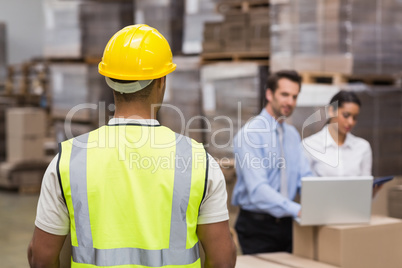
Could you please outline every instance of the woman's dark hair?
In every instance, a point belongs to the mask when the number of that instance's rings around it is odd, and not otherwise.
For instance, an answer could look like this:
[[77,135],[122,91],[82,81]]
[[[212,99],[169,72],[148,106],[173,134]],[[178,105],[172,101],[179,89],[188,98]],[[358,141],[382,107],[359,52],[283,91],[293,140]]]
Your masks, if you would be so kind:
[[[346,103],[354,103],[361,107],[361,102],[360,100],[354,92],[350,91],[341,90],[331,98],[329,105],[331,107],[336,111],[339,107],[341,107]],[[326,122],[326,124],[329,124],[331,120],[331,118],[329,118]]]
[[361,102],[357,96],[354,92],[350,91],[341,90],[331,98],[329,105],[333,107],[336,111],[338,107],[342,107],[344,103],[354,103],[361,107]]

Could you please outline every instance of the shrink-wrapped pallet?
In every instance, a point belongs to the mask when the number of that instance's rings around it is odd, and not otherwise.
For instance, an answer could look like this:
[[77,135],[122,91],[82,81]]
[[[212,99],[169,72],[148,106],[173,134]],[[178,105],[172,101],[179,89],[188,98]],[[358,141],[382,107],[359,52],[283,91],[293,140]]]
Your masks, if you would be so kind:
[[233,139],[236,134],[241,128],[250,118],[259,114],[261,110],[264,97],[263,93],[265,89],[265,85],[268,71],[266,66],[260,66],[256,63],[248,62],[243,63],[232,62],[228,63],[220,63],[203,66],[201,70],[201,84],[203,100],[203,113],[206,118],[205,146],[211,155],[218,158],[233,157]]

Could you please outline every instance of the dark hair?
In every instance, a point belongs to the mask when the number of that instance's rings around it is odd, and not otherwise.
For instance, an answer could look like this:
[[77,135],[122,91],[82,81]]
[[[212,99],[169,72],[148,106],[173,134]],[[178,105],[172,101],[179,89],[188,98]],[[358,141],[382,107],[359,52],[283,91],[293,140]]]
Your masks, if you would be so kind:
[[[350,91],[341,90],[331,98],[329,105],[331,107],[336,111],[339,107],[341,107],[346,103],[354,103],[361,107],[361,102],[357,96],[354,92]],[[326,124],[329,124],[332,118],[329,118],[326,122]]]
[[338,107],[342,107],[344,103],[354,103],[361,107],[361,102],[357,96],[354,92],[350,91],[341,90],[331,98],[329,105],[333,107],[335,111]]
[[123,80],[112,78],[110,78],[112,81],[124,84],[129,83],[137,82],[139,80]]
[[283,78],[285,78],[294,82],[298,84],[299,85],[299,89],[301,89],[301,85],[302,79],[301,77],[296,71],[292,70],[282,70],[277,72],[270,75],[267,80],[266,90],[271,90],[274,94],[278,86],[278,81]]

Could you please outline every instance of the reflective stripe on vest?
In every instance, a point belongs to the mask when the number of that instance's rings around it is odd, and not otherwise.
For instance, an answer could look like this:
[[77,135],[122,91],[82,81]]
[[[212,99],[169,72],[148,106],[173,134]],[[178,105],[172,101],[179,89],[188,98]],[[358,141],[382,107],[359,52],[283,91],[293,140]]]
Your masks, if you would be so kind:
[[[81,145],[88,142],[89,132],[74,139],[71,149],[69,169],[70,176],[71,198],[74,214],[75,228],[78,245],[72,247],[73,262],[101,266],[138,265],[153,267],[159,267],[169,265],[188,265],[194,263],[200,258],[199,253],[199,241],[191,248],[186,249],[187,231],[186,218],[186,211],[190,197],[192,170],[190,165],[177,166],[174,172],[174,179],[171,220],[169,242],[169,248],[154,250],[138,248],[122,248],[100,249],[94,248],[90,220],[90,215],[88,201],[87,176],[87,149]],[[187,160],[192,164],[192,143],[190,139],[175,133],[176,137],[176,158],[180,157]]]

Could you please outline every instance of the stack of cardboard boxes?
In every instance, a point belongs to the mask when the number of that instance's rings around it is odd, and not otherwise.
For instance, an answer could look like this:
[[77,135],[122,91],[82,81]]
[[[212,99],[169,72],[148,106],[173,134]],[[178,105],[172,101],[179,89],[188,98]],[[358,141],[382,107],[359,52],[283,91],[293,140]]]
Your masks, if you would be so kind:
[[208,152],[214,157],[219,158],[233,158],[233,138],[241,128],[250,118],[259,114],[261,110],[263,97],[262,96],[265,86],[268,72],[267,66],[262,66],[253,62],[235,62],[223,63],[224,62],[202,66],[201,70],[202,106],[203,112],[207,123],[204,144]]
[[7,109],[14,106],[16,102],[12,99],[7,97],[1,97],[0,100],[0,161],[6,161],[6,133],[7,129],[6,122],[6,117]]
[[61,142],[67,138],[71,138],[62,126],[66,121],[71,122],[68,127],[71,127],[73,136],[85,133],[99,126],[106,124],[109,117],[114,111],[112,90],[107,85],[103,76],[99,75],[96,65],[90,65],[83,63],[53,63],[49,65],[50,77],[50,86],[52,93],[51,117],[55,121],[57,142]]
[[[74,1],[44,0],[46,33],[44,56],[48,60],[49,76],[49,84],[51,109],[50,113],[51,119],[55,121],[55,135],[58,142],[89,131],[107,123],[109,117],[114,111],[112,90],[107,86],[103,76],[98,73],[97,66],[101,60],[105,46],[114,33],[128,25],[132,25],[134,21],[134,4],[131,0],[109,1]],[[72,121],[67,127],[63,120]]]
[[47,127],[46,113],[43,109],[37,108],[8,108],[6,115],[6,138],[7,144],[6,151],[7,161],[0,164],[0,186],[8,188],[17,188],[21,191],[37,191],[40,187],[42,177],[48,163],[48,161],[45,157],[44,143]]
[[399,251],[402,247],[402,220],[383,216],[373,216],[369,224],[343,225],[307,226],[301,226],[294,221],[293,228],[293,254],[281,252],[277,253],[266,253],[262,254],[238,256],[236,267],[241,268],[251,267],[255,268],[264,267],[291,268],[374,268],[382,267],[393,268],[399,268],[402,261],[402,256]]
[[45,58],[54,59],[83,59],[88,58],[97,60],[102,57],[104,47],[115,32],[125,26],[133,24],[134,18],[134,11],[132,1],[76,1],[47,0],[43,0],[45,16],[45,33],[44,54]]
[[170,45],[173,55],[181,54],[182,50],[183,28],[184,0],[172,1],[174,0],[149,0],[145,1],[139,0],[134,0],[135,12],[135,24],[146,24],[157,29],[166,39]]
[[220,25],[223,19],[223,15],[216,12],[214,0],[185,0],[185,6],[183,34],[183,54],[200,54],[203,50],[203,38],[204,30],[207,30],[209,24],[214,23]]
[[389,188],[391,189],[388,189],[388,212],[391,217],[402,219],[402,185],[398,185],[394,186]]
[[[367,140],[371,144],[373,155],[373,175],[376,176],[402,175],[402,117],[401,113],[402,101],[402,90],[396,86],[380,86],[373,85],[366,86],[364,90],[355,90],[362,103],[357,124],[352,131],[354,134]],[[354,86],[346,86],[343,88],[353,90]]]
[[6,67],[7,63],[6,52],[6,40],[7,42],[6,33],[6,24],[2,22],[0,22],[0,87],[1,89],[4,85],[5,80],[6,76]]
[[300,71],[323,72],[337,72],[349,74],[386,75],[399,72],[402,66],[400,58],[401,50],[400,44],[402,33],[399,27],[401,21],[400,14],[402,5],[399,1],[365,0],[352,1],[348,0],[320,1],[310,0],[290,1],[272,0],[271,5],[272,56],[271,61],[273,70],[294,68]]
[[177,133],[188,136],[194,139],[198,142],[202,143],[204,134],[204,121],[201,115],[201,93],[199,57],[188,57],[178,56],[173,58],[173,61],[177,66],[176,70],[167,76],[165,94],[163,104],[158,114],[158,119],[161,124],[171,129]]
[[50,58],[80,58],[82,55],[82,47],[81,38],[82,34],[79,21],[79,9],[80,3],[75,1],[64,1],[44,0],[45,29],[44,52],[44,56]]
[[236,266],[236,268],[267,268],[265,267],[274,268],[337,268],[339,267],[308,259],[299,257],[288,253],[281,252],[279,253],[270,253],[251,255],[238,256]]
[[116,31],[128,25],[133,24],[134,18],[134,10],[132,1],[123,1],[105,1],[97,2],[91,1],[83,3],[80,8],[80,17],[82,37],[82,53],[85,58],[93,59],[97,60],[101,58],[105,47],[110,38],[114,35]]
[[395,268],[399,268],[402,262],[402,256],[400,253],[402,246],[402,220],[398,219],[381,216],[373,216],[369,224],[312,226],[301,226],[295,222],[293,226],[293,254],[302,257],[344,268],[376,268],[380,267]]
[[7,162],[18,162],[34,160],[42,160],[44,157],[44,152],[43,145],[46,134],[46,114],[44,110],[39,108],[11,108],[7,110],[6,119],[7,128],[6,132],[7,144]]
[[[218,4],[218,10],[223,14],[223,22],[210,21],[205,24],[204,32],[203,53],[214,52],[264,52],[268,53],[270,49],[270,25],[268,1],[244,1],[248,6],[241,2],[234,1],[230,2],[226,1]],[[256,2],[258,6],[251,5]]]

